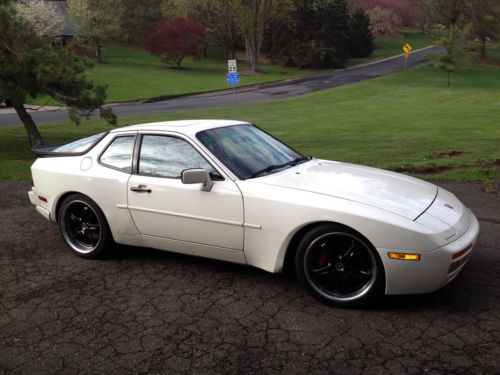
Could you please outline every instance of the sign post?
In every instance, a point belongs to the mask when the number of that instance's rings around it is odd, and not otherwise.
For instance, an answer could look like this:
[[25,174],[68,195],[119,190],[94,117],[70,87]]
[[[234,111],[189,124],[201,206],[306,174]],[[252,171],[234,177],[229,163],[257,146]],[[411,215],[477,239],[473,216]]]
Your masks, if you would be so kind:
[[407,69],[407,65],[408,59],[410,55],[411,49],[412,51],[412,46],[408,43],[407,43],[403,46],[402,50],[403,48],[405,62],[404,65],[404,70],[406,73]]
[[239,74],[237,70],[237,61],[235,60],[228,60],[228,72],[226,76],[226,80],[227,84],[228,85],[232,86],[233,96],[233,106],[235,103],[235,86],[239,85],[240,83],[240,78]]

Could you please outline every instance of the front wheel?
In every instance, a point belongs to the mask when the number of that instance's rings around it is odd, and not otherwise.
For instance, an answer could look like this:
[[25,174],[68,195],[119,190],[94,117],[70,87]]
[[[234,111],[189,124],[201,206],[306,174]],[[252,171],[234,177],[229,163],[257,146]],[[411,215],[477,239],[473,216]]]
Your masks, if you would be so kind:
[[316,227],[305,235],[299,244],[296,254],[295,265],[298,277],[312,295],[326,304],[342,307],[349,307],[358,306],[366,303],[381,292],[385,277],[383,267],[378,255],[370,244],[360,235],[343,226],[332,224]]
[[58,216],[58,223],[61,235],[68,246],[78,255],[85,258],[97,258],[104,252],[106,248],[112,241],[112,237],[105,217],[103,213],[96,203],[89,198],[81,194],[72,194],[64,199],[61,205]]

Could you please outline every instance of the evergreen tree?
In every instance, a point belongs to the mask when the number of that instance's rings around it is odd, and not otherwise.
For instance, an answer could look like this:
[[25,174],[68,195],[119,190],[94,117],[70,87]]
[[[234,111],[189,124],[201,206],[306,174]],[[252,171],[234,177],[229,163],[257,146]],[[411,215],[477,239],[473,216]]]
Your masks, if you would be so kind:
[[450,87],[450,74],[456,71],[459,57],[461,51],[460,46],[463,41],[464,31],[455,25],[450,25],[441,31],[439,38],[435,40],[435,44],[443,48],[444,52],[434,56],[434,60],[433,64],[434,68],[442,70],[445,72],[446,83],[447,87]]
[[368,57],[373,53],[374,49],[374,38],[370,28],[370,18],[362,9],[358,9],[353,13],[351,20],[351,42],[350,51],[351,57],[359,58]]
[[346,59],[350,56],[351,34],[350,16],[346,0],[296,0],[295,5],[296,9],[295,13],[296,17],[297,29],[295,48],[295,59],[299,61],[298,66],[308,66],[313,65],[325,68],[339,68],[344,66]]
[[351,36],[350,14],[349,13],[346,0],[329,1],[321,12],[320,10],[321,27],[319,31],[321,40],[322,47],[334,48],[336,53],[337,58],[344,60],[350,56]]
[[43,145],[43,139],[31,116],[26,110],[24,105],[29,97],[34,98],[42,96],[48,96],[57,100],[68,108],[71,120],[78,123],[81,115],[88,115],[96,108],[101,109],[101,116],[111,123],[116,123],[116,117],[110,109],[102,108],[106,97],[106,88],[102,86],[96,86],[85,78],[85,71],[93,64],[90,60],[77,57],[68,49],[52,49],[49,42],[37,34],[30,25],[17,15],[9,0],[0,0],[0,99],[11,103],[23,123],[28,134],[30,145],[34,146]]

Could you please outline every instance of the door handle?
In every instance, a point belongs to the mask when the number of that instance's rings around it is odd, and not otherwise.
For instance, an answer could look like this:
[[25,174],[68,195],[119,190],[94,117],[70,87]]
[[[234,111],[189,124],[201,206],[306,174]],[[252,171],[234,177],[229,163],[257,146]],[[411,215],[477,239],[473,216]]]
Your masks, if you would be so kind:
[[139,185],[136,187],[131,187],[131,191],[141,193],[150,193],[153,191],[150,189],[148,189],[146,185]]

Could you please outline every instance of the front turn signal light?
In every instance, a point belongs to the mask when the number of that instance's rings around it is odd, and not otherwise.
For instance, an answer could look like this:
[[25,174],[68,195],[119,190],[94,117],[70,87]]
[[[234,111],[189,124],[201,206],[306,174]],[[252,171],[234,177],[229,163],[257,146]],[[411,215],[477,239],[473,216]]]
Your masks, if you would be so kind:
[[420,254],[410,253],[409,253],[389,252],[388,255],[390,259],[401,260],[416,261],[420,261]]

